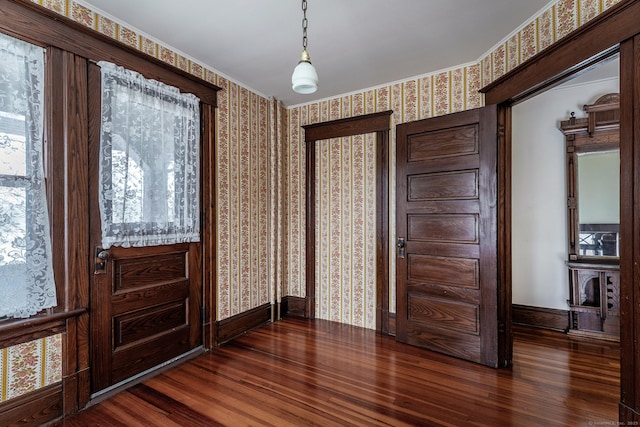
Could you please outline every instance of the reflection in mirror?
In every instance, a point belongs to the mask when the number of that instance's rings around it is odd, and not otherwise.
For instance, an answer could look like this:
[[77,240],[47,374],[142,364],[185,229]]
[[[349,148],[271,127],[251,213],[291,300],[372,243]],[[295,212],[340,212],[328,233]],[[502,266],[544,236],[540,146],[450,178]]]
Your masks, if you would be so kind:
[[619,149],[615,150],[578,153],[577,161],[578,183],[578,198],[579,240],[579,256],[600,256],[619,257],[619,208],[620,202],[619,179]]

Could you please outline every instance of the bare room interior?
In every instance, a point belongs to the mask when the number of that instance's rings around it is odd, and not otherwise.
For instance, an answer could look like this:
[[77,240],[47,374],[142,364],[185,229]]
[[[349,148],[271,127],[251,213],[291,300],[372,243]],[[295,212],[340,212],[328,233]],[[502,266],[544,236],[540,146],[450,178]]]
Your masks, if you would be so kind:
[[640,0],[433,1],[310,0],[273,2],[72,0],[0,0],[0,425],[171,425],[636,425],[640,420],[640,172]]

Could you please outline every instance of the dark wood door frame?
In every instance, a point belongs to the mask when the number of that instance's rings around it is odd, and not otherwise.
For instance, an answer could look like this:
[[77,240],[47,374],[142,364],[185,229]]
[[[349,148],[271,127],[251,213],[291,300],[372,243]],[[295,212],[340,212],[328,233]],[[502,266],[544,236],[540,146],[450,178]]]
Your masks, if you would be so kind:
[[316,283],[315,278],[315,249],[316,241],[315,218],[315,187],[316,163],[315,147],[316,141],[372,133],[376,133],[376,284],[376,330],[383,333],[389,333],[389,253],[388,249],[389,239],[389,216],[388,212],[389,198],[389,168],[388,163],[389,155],[390,111],[376,113],[303,126],[305,132],[306,154],[306,176],[305,180],[306,190],[306,288],[305,317],[315,318]]
[[500,139],[499,158],[499,168],[505,172],[499,177],[499,232],[506,244],[499,246],[500,275],[508,281],[507,288],[511,288],[511,255],[510,251],[511,229],[511,187],[511,134],[510,109],[513,104],[532,96],[540,91],[554,86],[619,50],[620,54],[620,69],[621,119],[620,123],[621,193],[620,230],[622,238],[620,248],[621,300],[621,398],[619,406],[620,422],[626,426],[640,421],[640,311],[640,293],[636,285],[640,280],[640,170],[637,166],[640,162],[640,60],[640,0],[627,0],[621,2],[556,43],[481,90],[485,95],[486,104],[496,103],[500,105],[499,115],[504,128]]

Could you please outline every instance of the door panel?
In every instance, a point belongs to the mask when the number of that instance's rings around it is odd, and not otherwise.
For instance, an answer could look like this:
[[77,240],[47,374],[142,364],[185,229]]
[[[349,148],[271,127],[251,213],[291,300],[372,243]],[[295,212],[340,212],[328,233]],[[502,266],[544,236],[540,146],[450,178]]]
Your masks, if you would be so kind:
[[451,173],[446,173],[416,174],[408,177],[408,200],[418,202],[424,200],[429,200],[433,201],[438,200],[473,199],[478,197],[478,178],[476,170],[470,170]]
[[397,126],[397,230],[399,249],[397,255],[397,340],[491,366],[504,363],[498,360],[497,261],[496,167],[497,163],[497,108],[493,106]]
[[412,241],[432,242],[467,243],[478,243],[477,216],[473,214],[429,214],[425,215],[417,214],[409,214],[407,217],[407,237]]
[[[99,147],[100,135],[100,98],[89,100],[89,139],[90,236],[92,247],[96,248],[95,257],[91,259],[92,271],[90,285],[90,321],[92,394],[102,390],[192,350],[202,344],[201,327],[202,287],[201,270],[201,243],[192,243],[136,248],[111,247],[98,258],[102,239],[98,198]],[[89,74],[89,84],[92,89],[100,86],[100,69],[92,63]]]

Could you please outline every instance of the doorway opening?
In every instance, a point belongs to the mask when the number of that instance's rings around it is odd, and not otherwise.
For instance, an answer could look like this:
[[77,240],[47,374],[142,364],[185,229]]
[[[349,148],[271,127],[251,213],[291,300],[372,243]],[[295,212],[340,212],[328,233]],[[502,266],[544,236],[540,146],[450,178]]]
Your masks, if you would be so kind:
[[[567,265],[568,251],[569,221],[567,217],[567,175],[565,137],[560,127],[561,122],[573,116],[578,119],[588,117],[583,106],[592,104],[603,95],[620,92],[619,65],[619,55],[615,54],[568,81],[517,104],[512,107],[511,183],[512,307],[513,323],[555,330],[566,331],[571,328],[570,303],[570,285]],[[595,213],[595,208],[581,209],[583,216],[591,218],[600,217],[599,223],[619,223],[619,210],[613,203],[601,203],[603,210]],[[619,174],[605,177],[619,184]],[[616,221],[604,218],[608,216],[618,216]]]

